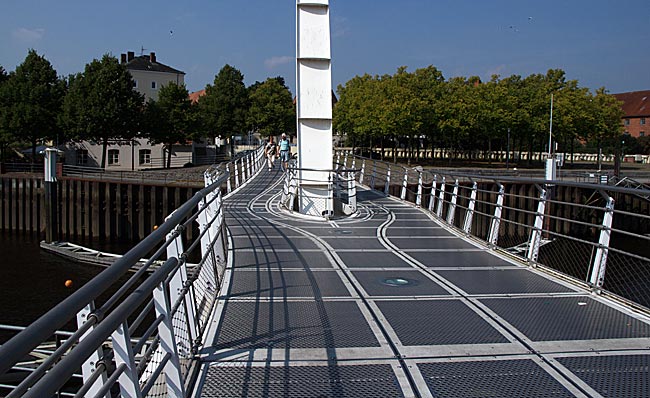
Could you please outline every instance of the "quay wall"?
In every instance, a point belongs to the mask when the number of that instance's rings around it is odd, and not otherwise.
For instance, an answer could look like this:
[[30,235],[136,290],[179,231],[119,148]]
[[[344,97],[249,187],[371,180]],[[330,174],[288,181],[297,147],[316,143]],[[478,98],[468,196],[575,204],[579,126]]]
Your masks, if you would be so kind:
[[[201,188],[182,186],[167,186],[151,184],[102,181],[68,178],[62,177],[57,182],[59,240],[71,240],[77,238],[100,238],[114,240],[140,240],[147,236],[156,225],[160,225],[173,210],[192,197]],[[45,233],[45,191],[43,178],[33,177],[9,177],[3,176],[0,180],[0,230],[10,232]],[[193,228],[186,231],[189,238],[199,229]]]

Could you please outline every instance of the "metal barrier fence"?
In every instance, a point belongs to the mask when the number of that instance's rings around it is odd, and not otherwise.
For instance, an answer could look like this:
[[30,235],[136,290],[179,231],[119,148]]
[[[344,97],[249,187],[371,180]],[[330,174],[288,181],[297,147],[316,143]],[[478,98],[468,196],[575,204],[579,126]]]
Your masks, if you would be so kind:
[[[285,173],[280,203],[286,209],[292,212],[296,209],[296,199],[301,195],[303,200],[314,201],[325,200],[324,207],[323,217],[327,218],[336,214],[351,214],[357,211],[356,190],[356,179],[355,175],[359,170],[354,169],[354,163],[350,169],[340,165],[333,170],[321,170],[297,168],[294,159],[289,164]],[[305,192],[299,192],[301,185],[314,186],[327,186],[327,193],[325,198],[318,196],[311,196]],[[327,177],[327,180],[313,180],[300,178],[301,171],[318,172],[324,173]]]
[[337,151],[334,158],[344,166],[361,163],[358,181],[374,189],[413,203],[430,212],[433,216],[466,236],[478,239],[495,249],[504,251],[518,257],[533,267],[540,267],[573,280],[598,293],[609,295],[645,311],[650,311],[650,202],[650,191],[642,188],[637,189],[608,185],[499,176],[470,175],[451,171],[437,171],[405,167]]
[[[185,167],[172,170],[167,169],[143,170],[134,171],[126,170],[114,170],[91,167],[68,165],[64,164],[62,167],[63,176],[82,179],[116,182],[126,183],[155,184],[161,184],[179,186],[202,186],[204,182],[202,177],[198,173],[186,171]],[[231,161],[222,163],[234,169],[235,165],[241,166],[242,162],[250,162],[249,158],[257,151],[245,151],[236,155]],[[241,180],[246,170],[240,167],[241,171],[239,178]],[[43,168],[41,164],[41,173]]]
[[[229,164],[224,164],[208,169],[204,175],[206,187],[168,216],[164,223],[112,265],[0,347],[0,377],[9,381],[18,371],[26,375],[19,384],[4,383],[0,388],[10,391],[6,397],[49,397],[53,396],[96,397],[120,396],[125,397],[186,396],[196,369],[195,355],[207,330],[208,319],[215,305],[226,265],[228,249],[224,223],[222,191],[232,191],[231,179],[234,175],[237,188],[251,178],[262,163],[262,147]],[[95,306],[96,297],[108,290],[137,262],[152,252],[148,262],[141,268],[105,302]],[[51,353],[41,349],[62,326],[75,318],[79,326],[76,331],[65,336]],[[199,226],[200,235],[190,243],[182,241],[183,231],[196,222]],[[188,272],[186,260],[192,256],[200,257],[198,265]],[[149,276],[146,271],[154,262],[167,257],[166,261]],[[24,358],[38,354],[40,360],[25,363]],[[236,170],[231,174],[227,169],[233,165]]]

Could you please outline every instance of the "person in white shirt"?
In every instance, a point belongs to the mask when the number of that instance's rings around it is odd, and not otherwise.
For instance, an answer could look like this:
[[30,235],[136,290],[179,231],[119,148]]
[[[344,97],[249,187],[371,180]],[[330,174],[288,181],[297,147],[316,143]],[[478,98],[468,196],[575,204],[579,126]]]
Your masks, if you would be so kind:
[[275,160],[277,153],[277,149],[276,145],[273,141],[273,137],[271,135],[265,147],[264,153],[267,158],[268,168],[269,171],[272,170]]

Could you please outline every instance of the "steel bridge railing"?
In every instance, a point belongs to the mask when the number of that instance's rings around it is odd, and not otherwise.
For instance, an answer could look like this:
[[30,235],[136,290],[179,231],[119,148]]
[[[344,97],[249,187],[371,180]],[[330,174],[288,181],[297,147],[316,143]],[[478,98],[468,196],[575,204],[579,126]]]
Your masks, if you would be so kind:
[[[347,168],[339,164],[335,164],[335,168],[331,170],[321,170],[301,168],[296,168],[296,161],[292,159],[287,168],[284,174],[283,185],[280,201],[281,206],[291,212],[297,210],[297,200],[300,195],[302,200],[307,200],[312,202],[325,201],[319,207],[324,208],[323,217],[328,218],[337,215],[349,215],[357,212],[356,181],[356,174],[360,170],[353,168]],[[300,192],[300,186],[327,186],[327,192],[325,196],[321,196],[309,195],[306,191]],[[319,179],[301,178],[301,172],[315,172],[327,178],[325,179]]]
[[[8,381],[19,372],[26,375],[18,385],[4,383],[0,388],[9,391],[7,397],[49,397],[53,396],[98,397],[120,396],[124,397],[187,396],[197,368],[196,354],[207,330],[209,317],[216,303],[226,265],[228,248],[223,209],[223,193],[230,193],[254,176],[262,164],[262,146],[227,164],[212,167],[204,173],[206,187],[168,216],[164,223],[112,265],[0,347],[0,375]],[[112,289],[137,261],[149,255],[149,261],[103,303],[96,305],[97,297]],[[198,222],[200,235],[190,242],[184,241],[184,232]],[[57,330],[76,318],[78,330],[62,336]],[[163,264],[148,276],[147,271],[153,262],[166,258]],[[198,265],[189,272],[186,263],[189,257],[199,258]],[[48,351],[43,349],[56,334],[60,343]],[[24,361],[36,352],[39,360]]]
[[650,312],[650,202],[650,191],[642,187],[637,189],[610,185],[501,176],[474,175],[451,171],[425,170],[421,168],[411,168],[354,155],[348,152],[335,152],[335,161],[346,167],[352,164],[362,164],[357,181],[374,189],[410,202],[430,212],[434,217],[466,236],[477,239],[491,247],[518,257],[533,267],[539,267],[577,282],[599,294],[606,294],[646,312]]

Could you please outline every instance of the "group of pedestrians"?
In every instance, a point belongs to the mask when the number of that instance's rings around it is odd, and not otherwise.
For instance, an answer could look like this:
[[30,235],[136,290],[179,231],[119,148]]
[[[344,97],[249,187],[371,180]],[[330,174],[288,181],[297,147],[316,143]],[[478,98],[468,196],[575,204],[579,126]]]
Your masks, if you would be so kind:
[[268,167],[269,171],[273,169],[274,163],[277,155],[280,158],[281,166],[280,165],[282,171],[286,171],[290,155],[290,143],[285,133],[282,133],[281,138],[278,145],[275,144],[273,140],[273,136],[270,136],[265,148],[265,156],[267,157]]

